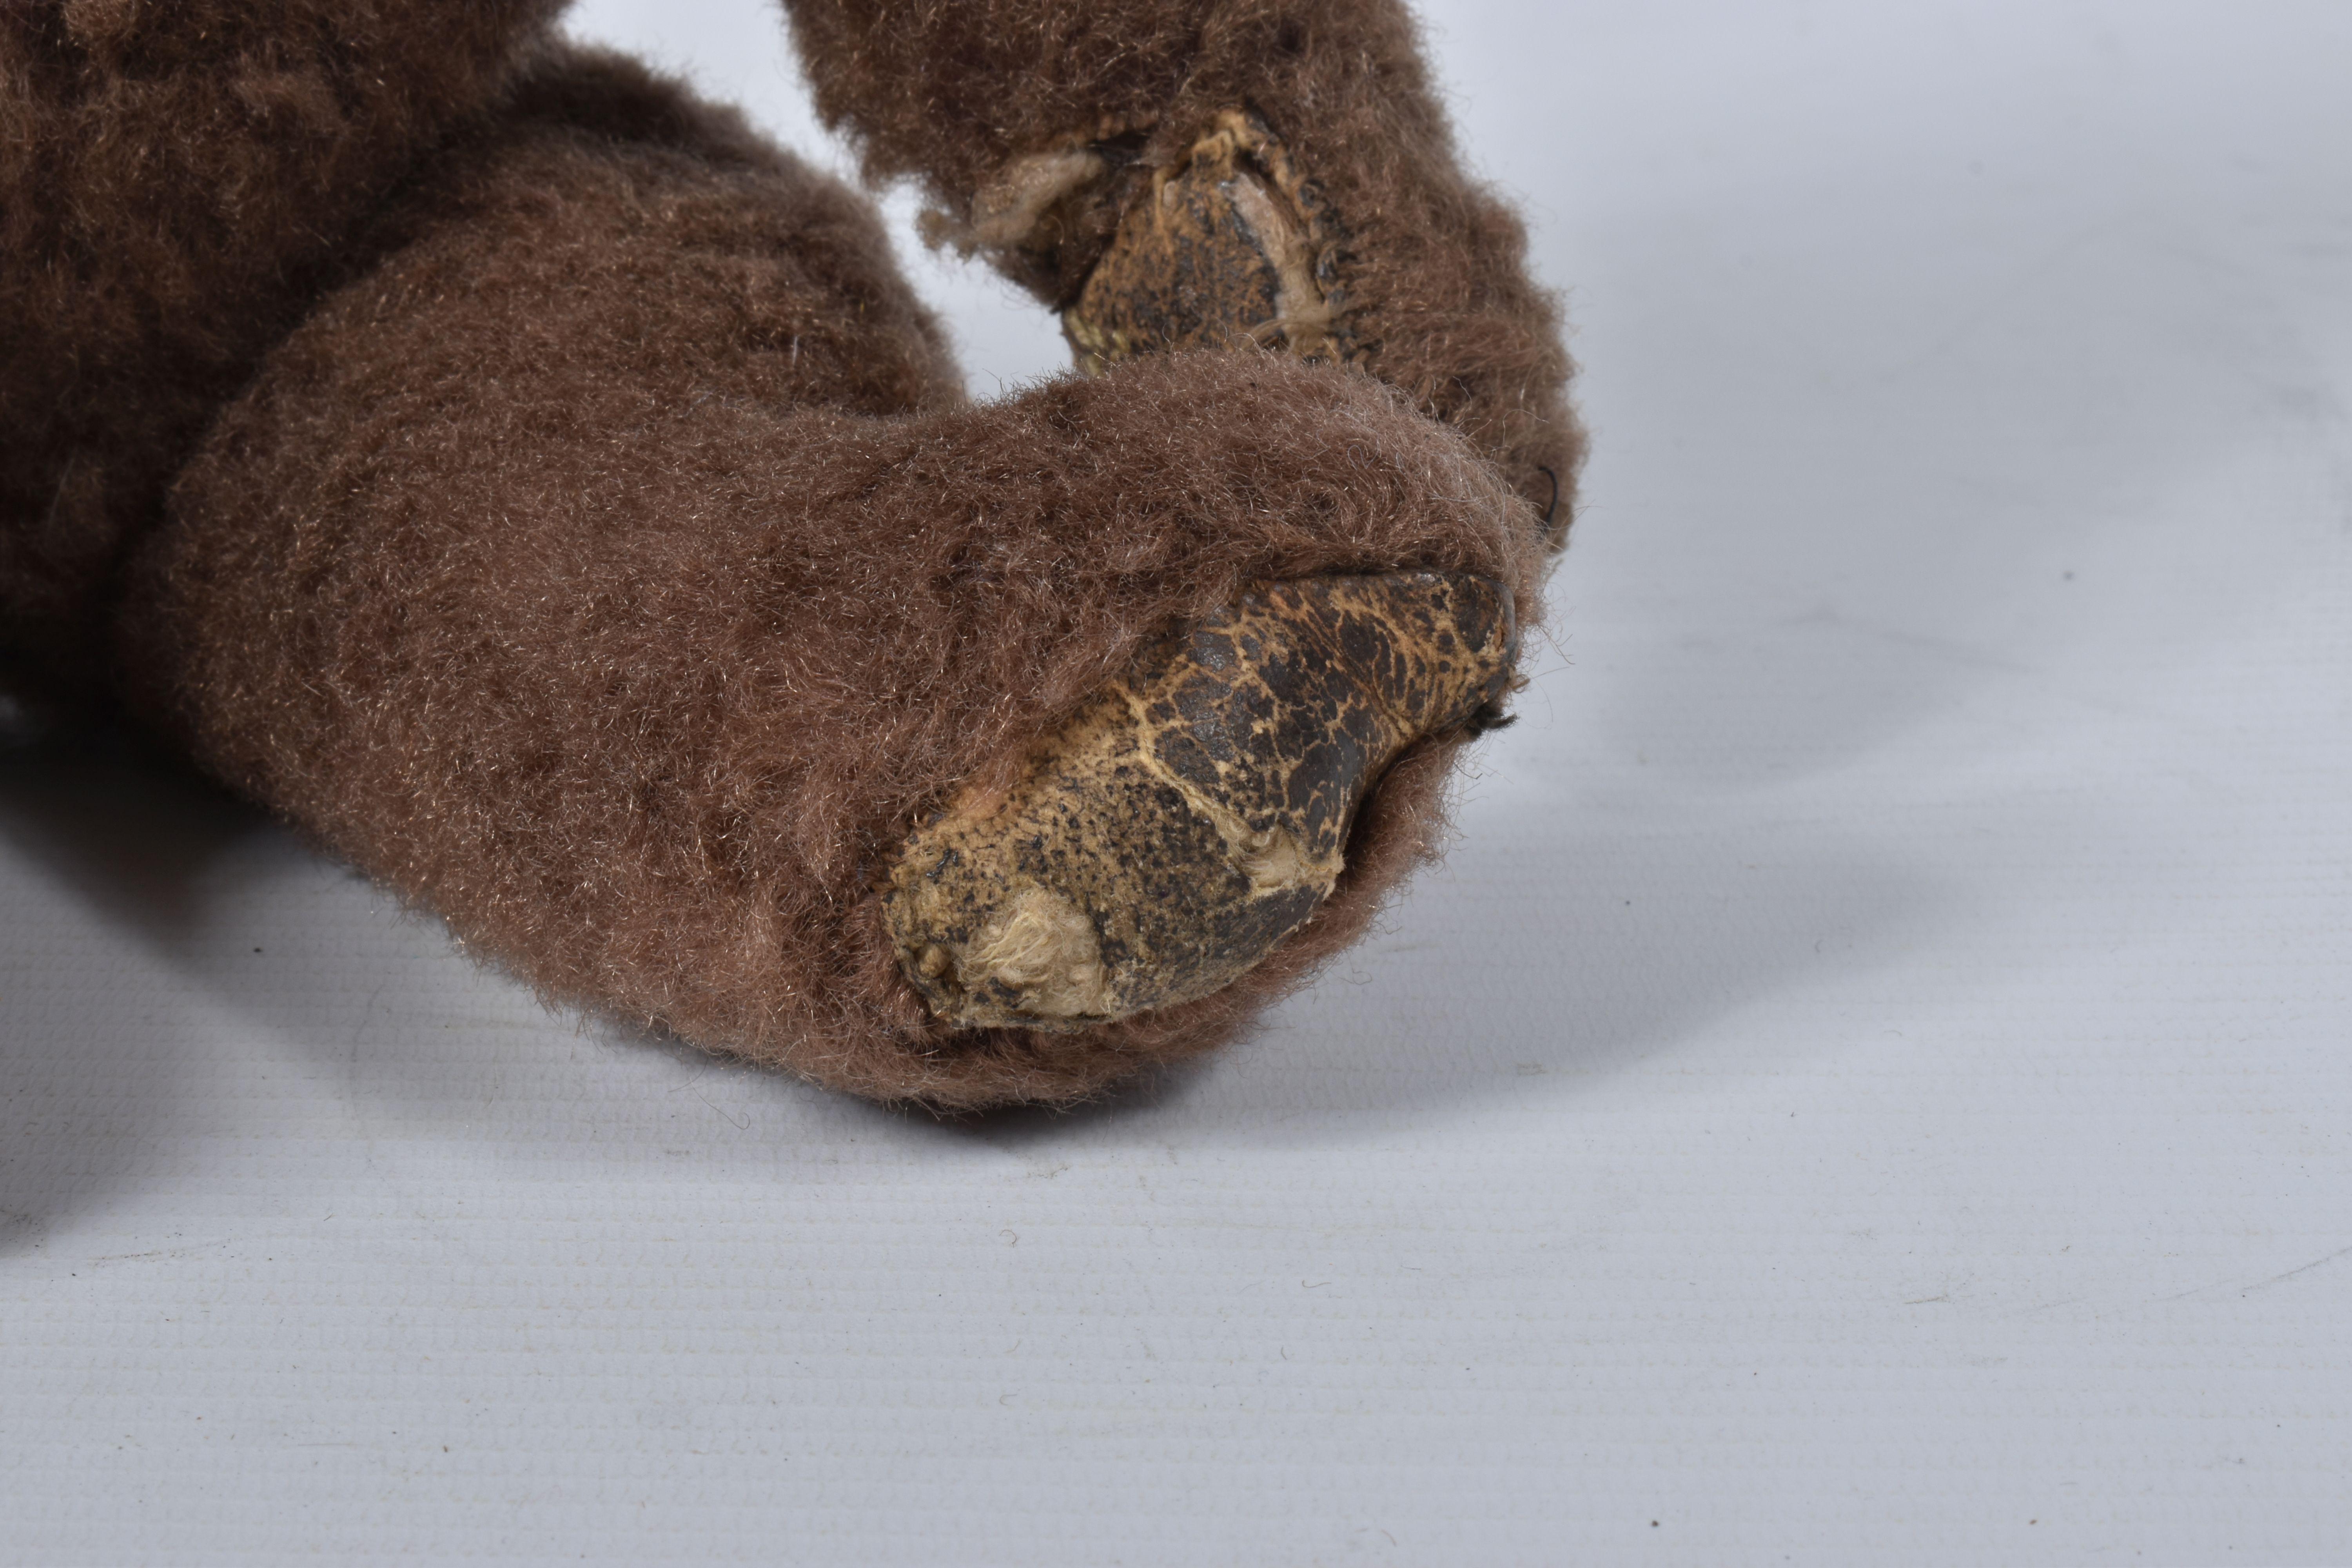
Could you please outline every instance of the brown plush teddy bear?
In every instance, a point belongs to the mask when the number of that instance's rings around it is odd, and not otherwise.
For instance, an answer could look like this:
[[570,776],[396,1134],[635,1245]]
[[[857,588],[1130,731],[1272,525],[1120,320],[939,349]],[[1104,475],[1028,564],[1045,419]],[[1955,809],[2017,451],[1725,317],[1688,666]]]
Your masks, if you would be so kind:
[[116,704],[546,992],[860,1093],[951,1108],[1081,1096],[1128,1071],[1208,1048],[1349,939],[1433,838],[1444,774],[1462,741],[1497,721],[1546,564],[1565,532],[1580,447],[1553,305],[1525,276],[1519,225],[1459,169],[1402,8],[1379,0],[786,0],[822,114],[856,141],[869,179],[919,181],[938,240],[981,253],[1061,312],[1080,371],[986,405],[967,401],[938,326],[898,276],[870,203],[635,64],[555,35],[556,0],[26,0],[0,10],[0,643],[8,688],[53,704]]

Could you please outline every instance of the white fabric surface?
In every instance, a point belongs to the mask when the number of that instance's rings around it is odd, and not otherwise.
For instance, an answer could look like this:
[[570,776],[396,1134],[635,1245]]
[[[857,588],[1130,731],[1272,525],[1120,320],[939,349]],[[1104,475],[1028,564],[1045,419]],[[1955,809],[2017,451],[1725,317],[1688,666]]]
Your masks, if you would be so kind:
[[[1597,456],[1538,681],[1463,795],[1459,845],[1367,944],[1231,1055],[1097,1110],[940,1126],[559,1017],[262,820],[134,768],[17,757],[0,773],[0,1558],[20,1563],[454,1560],[837,1563],[2334,1563],[2352,1560],[2352,12],[2339,4],[1457,0],[1432,11],[1438,57],[1477,163],[1529,201],[1541,272],[1569,289]],[[806,147],[816,145],[772,15],[747,0],[598,4],[579,30],[662,50]],[[960,324],[982,389],[1057,363],[1052,327],[983,276],[909,256]]]

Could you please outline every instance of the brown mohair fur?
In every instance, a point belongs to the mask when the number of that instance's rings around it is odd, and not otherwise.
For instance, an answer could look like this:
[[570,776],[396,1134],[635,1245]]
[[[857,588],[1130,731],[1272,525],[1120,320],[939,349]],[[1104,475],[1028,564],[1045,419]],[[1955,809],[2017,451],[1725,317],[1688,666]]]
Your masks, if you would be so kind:
[[[26,219],[30,233],[86,237],[0,259],[5,309],[32,313],[40,268],[108,236],[152,237],[152,282],[123,281],[0,372],[0,408],[62,386],[84,412],[8,437],[1,610],[12,647],[71,676],[104,647],[116,689],[225,780],[277,809],[557,999],[597,1005],[847,1089],[951,1108],[1081,1096],[1129,1071],[1212,1047],[1360,931],[1389,887],[1430,847],[1453,740],[1430,743],[1395,767],[1359,819],[1347,878],[1315,922],[1240,984],[1209,999],[1074,1037],[943,1028],[898,974],[874,884],[900,837],[965,783],[1007,779],[1030,744],[1123,667],[1144,639],[1228,603],[1253,579],[1419,568],[1473,572],[1510,583],[1529,623],[1545,550],[1530,509],[1489,459],[1541,452],[1572,472],[1572,426],[1530,447],[1483,413],[1430,420],[1428,390],[1259,353],[1177,355],[968,405],[935,324],[899,279],[869,204],[630,63],[552,42],[516,10],[384,3],[364,15],[408,14],[405,113],[352,141],[398,142],[338,200],[282,195],[237,209],[271,232],[224,240],[196,216],[140,223],[204,201],[133,185],[86,199],[11,164],[11,190],[115,204],[110,213]],[[205,48],[158,26],[125,54],[192,105],[194,151],[264,184],[303,183],[264,156],[223,75],[203,116]],[[250,47],[344,104],[348,49],[285,52],[259,16],[333,34],[326,6],[236,7]],[[24,124],[63,124],[65,90],[16,58],[24,38],[0,33]],[[60,501],[89,451],[126,479],[91,510]],[[163,390],[119,426],[104,419],[105,386],[148,376]],[[1550,331],[1548,306],[1521,281],[1533,334]],[[43,47],[82,7],[48,6]]]
[[18,687],[84,696],[104,689],[110,670],[99,633],[127,548],[161,519],[163,492],[207,422],[351,256],[351,231],[426,149],[493,106],[534,54],[556,0],[16,0],[0,7],[0,675]]

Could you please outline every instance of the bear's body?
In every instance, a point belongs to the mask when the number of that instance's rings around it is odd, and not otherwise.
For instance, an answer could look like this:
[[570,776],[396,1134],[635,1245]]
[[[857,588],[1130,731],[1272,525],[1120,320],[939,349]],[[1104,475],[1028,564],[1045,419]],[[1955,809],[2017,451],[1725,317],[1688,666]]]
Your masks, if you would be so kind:
[[[980,985],[977,952],[1013,940],[998,925],[907,936],[885,909],[923,823],[987,816],[1139,658],[1221,657],[1159,641],[1298,579],[1440,574],[1528,622],[1579,452],[1553,314],[1522,274],[1517,226],[1455,171],[1402,12],[1380,0],[1166,0],[1124,12],[1031,0],[795,0],[792,17],[824,113],[856,136],[876,177],[918,176],[963,237],[1064,308],[1103,373],[968,403],[938,327],[897,274],[869,203],[632,63],[564,43],[544,3],[62,0],[0,15],[0,639],[14,685],[56,700],[115,700],[542,989],[861,1092],[950,1107],[1081,1095],[1129,1070],[1207,1047],[1352,935],[1426,843],[1467,708],[1423,715],[1395,766],[1357,758],[1343,868],[1212,993],[1050,1019],[1012,960],[984,973],[1019,1025],[971,1026],[928,1005],[927,963]],[[1246,700],[1271,757],[1336,743],[1284,706],[1287,675]],[[1159,794],[1266,859],[1252,809],[1195,801],[1176,770]],[[1317,637],[1394,708],[1396,649]],[[1402,616],[1391,642],[1453,652],[1466,623]],[[1100,900],[1075,921],[1089,963],[1118,958]],[[1213,744],[1242,722],[1235,706],[1188,718]]]

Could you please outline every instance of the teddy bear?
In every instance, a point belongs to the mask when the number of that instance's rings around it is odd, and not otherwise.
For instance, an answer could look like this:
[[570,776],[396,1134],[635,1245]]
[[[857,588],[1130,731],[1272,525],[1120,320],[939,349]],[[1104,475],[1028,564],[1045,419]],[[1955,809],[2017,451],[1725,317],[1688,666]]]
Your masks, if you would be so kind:
[[1566,535],[1581,449],[1556,301],[1528,277],[1520,221],[1462,168],[1407,10],[1386,0],[784,0],[821,117],[856,149],[866,184],[917,184],[929,241],[982,258],[1062,317],[1073,369],[985,403],[966,396],[943,330],[899,275],[874,204],[640,63],[566,39],[557,0],[32,0],[0,10],[0,677],[21,701],[124,715],[547,995],[857,1094],[946,1110],[1086,1098],[1129,1073],[1213,1048],[1350,941],[1440,836],[1446,779],[1465,744],[1503,721],[1544,578]]

